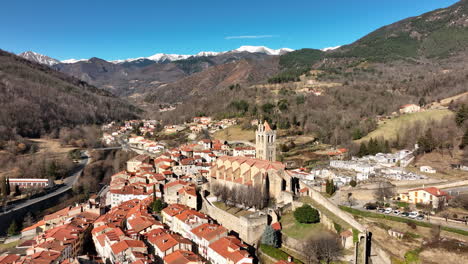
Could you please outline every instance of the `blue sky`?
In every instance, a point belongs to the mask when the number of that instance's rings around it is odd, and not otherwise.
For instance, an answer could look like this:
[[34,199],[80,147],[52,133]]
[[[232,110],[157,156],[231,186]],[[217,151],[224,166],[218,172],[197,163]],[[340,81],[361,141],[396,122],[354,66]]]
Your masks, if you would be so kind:
[[454,0],[292,0],[285,1],[241,0],[232,1],[222,0],[174,0],[170,1],[150,0],[112,0],[11,0],[2,2],[2,9],[0,17],[0,48],[15,53],[31,50],[59,59],[100,57],[108,60],[147,56],[157,53],[193,54],[202,51],[223,51],[237,48],[242,45],[263,45],[275,49],[285,47],[296,49],[305,48],[321,48],[346,44],[350,43],[380,27],[410,16],[415,16],[434,9],[448,6],[458,1]]

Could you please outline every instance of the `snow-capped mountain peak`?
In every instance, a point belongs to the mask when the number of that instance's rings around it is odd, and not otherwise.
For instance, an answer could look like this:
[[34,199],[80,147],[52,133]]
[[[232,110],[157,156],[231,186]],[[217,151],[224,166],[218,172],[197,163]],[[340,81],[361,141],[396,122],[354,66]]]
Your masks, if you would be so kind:
[[242,46],[239,48],[232,51],[237,52],[242,52],[259,53],[263,53],[269,55],[281,55],[285,53],[293,51],[292,49],[284,48],[274,50],[264,46]]
[[[142,60],[149,60],[157,62],[168,62],[182,60],[187,59],[193,57],[207,57],[216,56],[229,53],[249,52],[250,53],[261,53],[269,55],[281,55],[293,51],[292,49],[286,48],[276,49],[271,49],[267,47],[263,46],[241,46],[240,48],[233,50],[221,52],[207,51],[202,51],[194,55],[169,54],[161,53],[157,53],[148,57],[142,57],[132,58],[121,60],[114,60],[109,62],[117,64],[128,62],[132,62]],[[74,63],[82,61],[88,61],[85,59],[78,60],[74,59],[69,59],[60,62],[63,63]]]
[[61,62],[57,60],[52,58],[45,55],[40,54],[32,51],[28,51],[18,54],[18,56],[22,57],[28,60],[42,64],[49,66],[51,66],[59,63]]

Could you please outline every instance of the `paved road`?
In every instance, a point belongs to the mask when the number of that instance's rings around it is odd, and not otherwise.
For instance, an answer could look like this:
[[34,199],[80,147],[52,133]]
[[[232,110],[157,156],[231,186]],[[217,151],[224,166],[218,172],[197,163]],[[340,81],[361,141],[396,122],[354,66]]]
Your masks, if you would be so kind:
[[85,157],[80,162],[74,173],[68,177],[64,179],[64,186],[61,187],[49,193],[39,197],[27,200],[21,203],[14,205],[5,212],[0,213],[0,215],[14,211],[18,210],[49,198],[66,192],[70,190],[75,185],[79,178],[82,173],[83,169],[91,162],[91,158],[88,157],[88,151],[85,151]]
[[[419,220],[414,219],[407,217],[401,217],[392,213],[387,215],[397,217],[404,219],[407,219],[415,221],[424,222],[428,222],[432,224],[435,224],[448,227],[460,229],[466,231],[468,231],[468,225],[465,225],[461,223],[459,224],[457,223],[447,222],[443,220],[437,219],[433,217],[430,216],[429,219]],[[379,214],[383,214],[385,213],[380,213],[375,210],[367,210],[359,206],[354,206],[351,208],[366,212],[370,212]]]
[[113,147],[109,147],[99,148],[95,148],[92,150],[111,150],[122,149],[122,146],[117,146]]
[[442,190],[448,193],[450,194],[448,195],[456,196],[463,193],[468,193],[468,186],[463,186],[461,187],[457,187],[444,189]]

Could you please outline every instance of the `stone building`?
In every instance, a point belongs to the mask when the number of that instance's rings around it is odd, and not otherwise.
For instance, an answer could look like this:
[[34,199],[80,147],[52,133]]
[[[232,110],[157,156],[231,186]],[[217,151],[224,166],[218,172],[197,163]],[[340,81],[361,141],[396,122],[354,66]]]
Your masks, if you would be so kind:
[[209,180],[212,183],[218,183],[227,186],[231,188],[237,185],[254,186],[260,186],[263,191],[266,188],[271,198],[275,198],[278,203],[284,200],[289,196],[293,195],[298,189],[297,179],[292,174],[285,172],[285,165],[280,162],[275,162],[253,158],[241,157],[224,156],[219,158],[211,168]]
[[259,123],[256,133],[256,158],[264,160],[272,161],[276,161],[276,147],[275,143],[276,139],[276,131],[272,130],[270,126],[266,120],[263,125]]

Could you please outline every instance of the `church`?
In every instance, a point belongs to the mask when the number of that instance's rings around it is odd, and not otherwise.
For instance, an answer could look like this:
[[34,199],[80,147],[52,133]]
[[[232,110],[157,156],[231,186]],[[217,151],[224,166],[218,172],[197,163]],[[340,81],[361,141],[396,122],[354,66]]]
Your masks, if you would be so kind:
[[209,179],[210,183],[216,183],[225,185],[232,188],[236,185],[245,185],[267,187],[270,198],[274,198],[278,202],[290,200],[298,188],[298,181],[286,171],[283,163],[276,161],[276,131],[272,130],[269,124],[265,120],[264,124],[260,124],[256,132],[256,158],[225,156],[218,158],[214,165],[212,166]]

